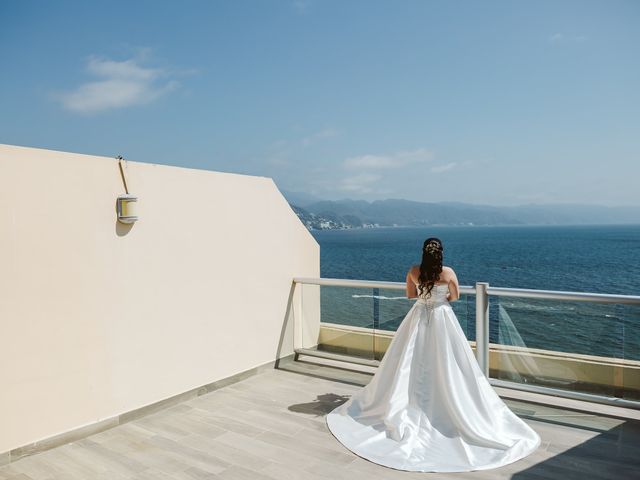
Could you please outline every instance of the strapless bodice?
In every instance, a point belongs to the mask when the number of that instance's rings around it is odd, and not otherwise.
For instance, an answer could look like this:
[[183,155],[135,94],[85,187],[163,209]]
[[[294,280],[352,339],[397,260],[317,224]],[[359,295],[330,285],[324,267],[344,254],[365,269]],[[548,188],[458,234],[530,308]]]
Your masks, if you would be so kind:
[[447,297],[449,291],[447,284],[434,284],[433,288],[429,294],[424,293],[420,296],[418,286],[416,283],[416,287],[418,290],[418,296],[416,302],[421,303],[427,304],[428,306],[433,307],[443,304],[449,304]]

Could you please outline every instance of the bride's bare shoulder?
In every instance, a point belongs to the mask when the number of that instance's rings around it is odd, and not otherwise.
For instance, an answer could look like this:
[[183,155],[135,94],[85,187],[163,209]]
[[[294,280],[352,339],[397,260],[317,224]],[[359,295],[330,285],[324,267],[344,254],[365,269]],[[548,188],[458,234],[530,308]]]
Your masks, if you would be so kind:
[[456,276],[455,272],[453,268],[448,266],[443,266],[442,268],[442,272],[444,273],[447,278],[455,278]]
[[416,282],[420,274],[420,265],[412,265],[409,269],[408,275],[409,274],[414,280]]

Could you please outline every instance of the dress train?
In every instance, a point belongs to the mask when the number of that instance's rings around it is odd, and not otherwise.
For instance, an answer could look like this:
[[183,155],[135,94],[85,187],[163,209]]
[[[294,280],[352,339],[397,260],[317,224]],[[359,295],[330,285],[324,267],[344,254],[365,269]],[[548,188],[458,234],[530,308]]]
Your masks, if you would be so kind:
[[355,393],[345,402],[326,415],[327,426],[338,441],[354,453],[375,463],[399,470],[430,472],[458,472],[491,469],[517,461],[535,451],[541,443],[539,435],[526,423],[511,411],[494,390],[479,366],[466,337],[447,298],[448,286],[435,284],[429,297],[419,297],[401,323],[373,377],[367,385]]

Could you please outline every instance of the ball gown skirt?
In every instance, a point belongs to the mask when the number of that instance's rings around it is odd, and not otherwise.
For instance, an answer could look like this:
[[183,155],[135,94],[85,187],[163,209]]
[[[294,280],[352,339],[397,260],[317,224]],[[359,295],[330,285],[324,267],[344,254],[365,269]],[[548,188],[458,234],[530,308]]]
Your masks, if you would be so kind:
[[494,390],[479,366],[466,337],[447,298],[448,286],[436,284],[428,297],[419,297],[404,318],[370,382],[342,404],[326,415],[327,426],[337,440],[354,453],[372,462],[398,470],[429,472],[461,472],[496,468],[519,460],[535,451],[541,443],[539,435],[526,423],[511,411]]

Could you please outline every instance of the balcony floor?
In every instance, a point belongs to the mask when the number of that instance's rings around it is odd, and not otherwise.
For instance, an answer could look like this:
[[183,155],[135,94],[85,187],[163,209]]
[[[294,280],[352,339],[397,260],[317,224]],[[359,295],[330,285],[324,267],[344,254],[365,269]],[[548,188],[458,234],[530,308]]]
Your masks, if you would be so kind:
[[0,480],[146,479],[150,480],[181,479],[273,480],[406,479],[412,478],[483,479],[640,479],[640,421],[615,417],[602,412],[597,414],[503,397],[508,406],[541,435],[543,443],[537,452],[515,463],[492,470],[448,474],[405,472],[382,467],[359,457],[343,447],[326,428],[324,415],[370,380],[370,374],[299,361],[287,361],[277,369],[269,370],[201,396],[77,441],[20,459],[0,468]]

